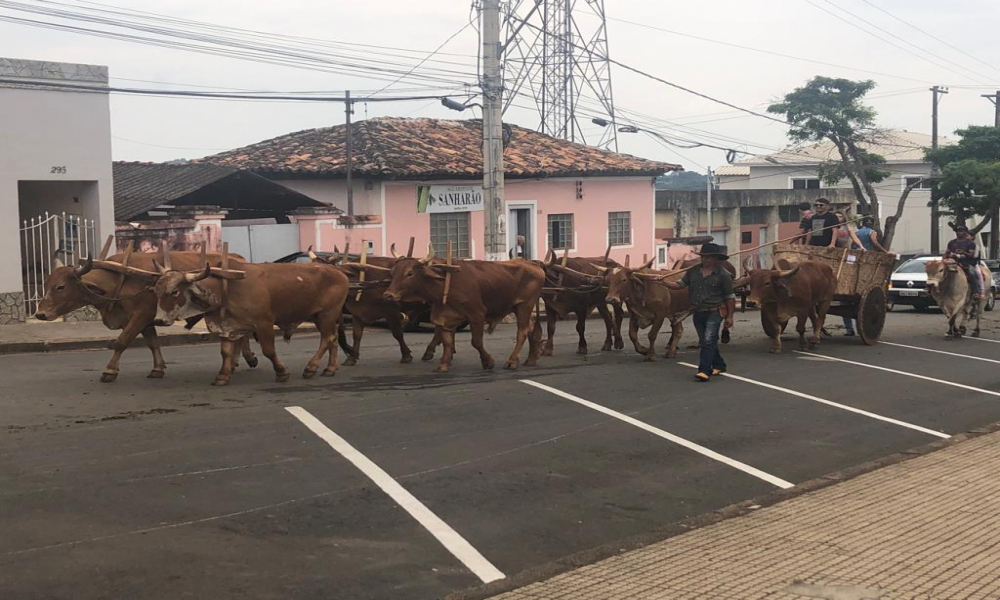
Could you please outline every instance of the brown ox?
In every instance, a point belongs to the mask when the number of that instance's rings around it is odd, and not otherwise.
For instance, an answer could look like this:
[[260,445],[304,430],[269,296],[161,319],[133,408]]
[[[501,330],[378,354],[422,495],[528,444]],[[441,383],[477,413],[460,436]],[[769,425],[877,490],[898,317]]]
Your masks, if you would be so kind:
[[[112,346],[114,354],[99,379],[105,383],[112,382],[118,377],[121,355],[141,332],[153,356],[153,366],[148,378],[163,378],[166,368],[153,322],[156,314],[156,295],[148,288],[149,280],[133,274],[121,274],[102,265],[105,261],[89,261],[82,267],[59,266],[45,279],[45,296],[39,304],[34,318],[47,321],[86,306],[94,306],[100,314],[103,322],[108,328],[123,330]],[[194,269],[205,262],[204,255],[194,252],[170,252],[171,259],[179,268]],[[154,254],[135,253],[130,256],[129,265],[149,271],[154,271]],[[257,361],[246,342],[242,348],[243,354],[250,367],[256,367]],[[220,266],[221,254],[211,253],[207,255],[209,264]],[[120,254],[110,257],[107,262],[121,263],[125,255]]]
[[[486,351],[483,345],[484,328],[488,325],[490,333],[503,317],[513,312],[517,320],[517,339],[515,348],[505,364],[506,369],[516,369],[519,362],[519,355],[526,339],[529,343],[529,355],[524,364],[531,367],[537,363],[541,334],[540,323],[536,322],[532,332],[532,311],[536,308],[544,282],[544,272],[539,266],[523,260],[495,262],[471,260],[461,260],[450,266],[433,260],[433,248],[424,259],[399,258],[392,269],[390,285],[384,296],[388,300],[398,302],[423,301],[431,306],[431,317],[444,348],[437,372],[450,371],[454,348],[454,335],[457,327],[468,321],[471,330],[472,346],[479,352],[483,369],[492,369],[495,361]],[[451,278],[447,304],[444,300],[446,275],[450,270]]]
[[299,324],[308,321],[315,323],[320,333],[320,346],[304,369],[303,378],[310,378],[317,373],[319,360],[324,353],[329,353],[328,364],[322,375],[333,376],[337,369],[337,331],[349,286],[346,276],[339,271],[320,264],[273,263],[261,264],[230,262],[230,269],[244,273],[246,277],[229,281],[227,290],[223,291],[224,279],[232,276],[232,272],[208,268],[187,272],[174,270],[158,265],[160,276],[154,287],[157,300],[156,322],[167,324],[183,319],[203,315],[210,330],[220,334],[223,364],[212,385],[227,385],[232,375],[235,349],[239,340],[252,335],[259,341],[262,351],[272,363],[279,382],[287,381],[291,372],[276,355],[274,329],[275,325],[284,330],[286,339]]
[[551,356],[553,351],[553,338],[555,334],[557,321],[566,318],[571,312],[576,315],[579,339],[577,353],[586,355],[588,351],[585,335],[587,318],[595,307],[603,319],[606,329],[606,337],[601,350],[622,349],[624,345],[621,334],[623,312],[620,304],[613,306],[613,318],[606,299],[607,291],[603,272],[594,265],[612,268],[620,266],[617,262],[602,257],[590,258],[567,257],[565,266],[550,252],[550,260],[543,265],[548,283],[554,286],[558,285],[566,290],[544,295],[547,320],[547,338],[541,352],[542,356]]
[[[683,320],[692,312],[687,290],[671,290],[657,283],[657,279],[677,280],[682,276],[682,272],[668,272],[651,269],[652,259],[638,268],[616,267],[608,270],[607,279],[608,284],[607,301],[616,306],[626,305],[630,313],[629,330],[629,337],[638,353],[645,355],[646,362],[655,360],[655,341],[664,321],[668,319],[671,324],[671,336],[665,351],[665,357],[670,358],[676,356],[677,347],[683,333]],[[642,346],[638,339],[638,330],[649,328],[648,347]]]
[[[942,310],[948,320],[948,330],[946,336],[960,338],[966,334],[966,322],[973,317],[977,323],[972,337],[980,337],[980,319],[986,301],[974,299],[966,274],[955,260],[949,259],[925,262],[928,290]],[[991,275],[984,271],[984,286],[988,291]]]
[[[749,285],[749,299],[761,306],[761,320],[764,331],[772,340],[771,353],[781,352],[780,336],[790,318],[796,316],[800,349],[814,349],[819,344],[822,327],[837,286],[837,281],[832,268],[827,264],[815,261],[804,261],[789,269],[756,269],[734,282],[734,287]],[[805,324],[807,319],[811,320],[813,327],[813,335],[807,346],[805,335]]]

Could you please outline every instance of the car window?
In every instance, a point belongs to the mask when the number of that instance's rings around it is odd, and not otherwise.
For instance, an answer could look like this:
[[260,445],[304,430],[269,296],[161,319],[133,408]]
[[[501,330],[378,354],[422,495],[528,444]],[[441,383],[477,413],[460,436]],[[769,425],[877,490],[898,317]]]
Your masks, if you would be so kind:
[[297,263],[308,263],[312,262],[310,258],[307,256],[300,256],[295,259],[296,264]]
[[896,272],[902,274],[925,273],[925,261],[912,260],[903,264]]

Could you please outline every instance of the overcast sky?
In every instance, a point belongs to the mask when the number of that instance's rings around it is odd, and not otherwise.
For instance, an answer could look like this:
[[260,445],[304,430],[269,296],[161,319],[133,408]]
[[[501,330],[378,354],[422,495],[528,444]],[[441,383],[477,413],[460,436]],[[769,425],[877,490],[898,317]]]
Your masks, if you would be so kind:
[[[930,133],[931,84],[953,86],[941,105],[941,131],[944,135],[969,124],[992,124],[993,107],[979,95],[1000,89],[1000,3],[993,0],[706,0],[698,2],[654,2],[647,0],[606,0],[611,58],[698,91],[757,111],[816,74],[874,80],[879,84],[871,98],[883,127]],[[468,0],[284,0],[280,2],[222,0],[103,0],[117,6],[254,30],[343,42],[431,51],[468,23],[471,11]],[[113,85],[128,87],[169,87],[191,89],[195,86],[280,91],[329,90],[376,90],[387,82],[134,44],[0,22],[0,56],[108,65]],[[298,130],[343,123],[343,105],[264,102],[246,102],[113,96],[111,100],[114,159],[155,161],[202,156]],[[615,102],[620,107],[736,140],[712,143],[760,152],[786,145],[784,126],[738,112],[613,66]],[[723,152],[704,148],[669,150],[643,134],[621,134],[620,151],[680,164],[691,171],[724,164]],[[355,119],[382,115],[464,118],[432,101],[359,105]],[[477,33],[467,26],[434,57],[463,65],[433,63],[434,67],[474,73]],[[907,52],[826,13],[821,8],[870,29],[860,18],[906,41],[875,33],[913,52]],[[845,67],[828,66],[727,46],[678,34],[701,37]],[[528,127],[537,127],[537,115],[516,107],[504,119]],[[706,133],[682,131],[662,121],[654,124],[666,133],[707,141]],[[957,47],[958,51],[893,18],[878,7]],[[0,7],[0,15],[52,20]],[[586,28],[595,18],[582,13],[577,19]],[[417,86],[403,81],[385,92]],[[627,23],[622,20],[668,29],[671,33]],[[516,104],[529,107],[531,100],[521,97]]]

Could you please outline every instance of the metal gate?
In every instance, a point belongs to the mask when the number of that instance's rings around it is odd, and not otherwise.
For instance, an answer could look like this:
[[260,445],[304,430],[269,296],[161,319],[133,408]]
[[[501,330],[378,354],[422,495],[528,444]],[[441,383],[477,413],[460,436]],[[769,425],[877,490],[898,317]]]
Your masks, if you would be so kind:
[[223,240],[229,244],[230,251],[244,256],[251,262],[258,263],[269,262],[296,252],[300,251],[299,234],[299,226],[295,224],[271,224],[229,225],[223,224]]
[[66,265],[76,265],[81,260],[92,254],[96,246],[96,221],[76,215],[52,214],[47,213],[23,222],[23,226],[19,228],[21,247],[23,280],[26,315],[33,315],[44,294],[44,280],[60,262]]

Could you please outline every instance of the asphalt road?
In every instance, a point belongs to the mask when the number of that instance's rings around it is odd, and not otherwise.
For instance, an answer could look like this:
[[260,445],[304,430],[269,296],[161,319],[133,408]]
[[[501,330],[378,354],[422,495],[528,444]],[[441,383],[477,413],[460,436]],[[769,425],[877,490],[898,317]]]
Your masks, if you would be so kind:
[[[275,383],[266,359],[253,371],[241,367],[227,389],[208,386],[219,365],[216,346],[167,347],[168,377],[147,381],[149,355],[143,348],[127,352],[116,384],[97,383],[107,351],[0,357],[4,386],[0,406],[5,422],[0,441],[0,596],[13,599],[340,598],[430,599],[772,491],[1000,420],[1000,331],[991,320],[982,340],[945,341],[941,314],[892,313],[883,340],[908,345],[867,347],[837,331],[818,354],[855,363],[832,361],[794,352],[794,338],[786,335],[783,355],[769,355],[754,312],[739,316],[734,342],[723,348],[733,376],[701,384],[692,381],[695,352],[687,349],[677,359],[643,363],[631,349],[578,357],[572,323],[562,323],[555,353],[536,368],[483,373],[464,333],[451,375],[432,374],[430,363],[399,364],[393,340],[385,331],[370,331],[359,366],[342,368],[336,377]],[[297,372],[316,345],[316,337],[301,337],[278,351]],[[512,330],[502,325],[486,344],[499,360],[512,348]],[[592,320],[589,347],[599,349],[603,334]],[[418,357],[429,335],[407,336]]]

